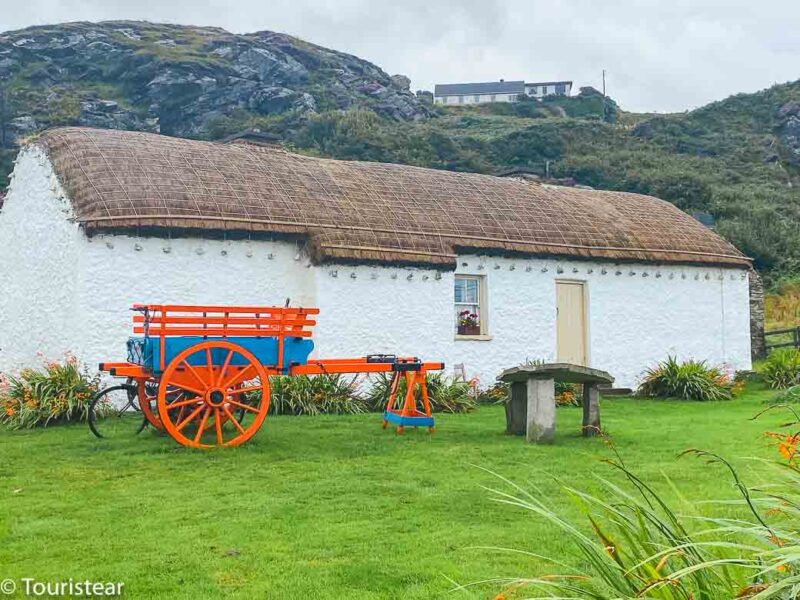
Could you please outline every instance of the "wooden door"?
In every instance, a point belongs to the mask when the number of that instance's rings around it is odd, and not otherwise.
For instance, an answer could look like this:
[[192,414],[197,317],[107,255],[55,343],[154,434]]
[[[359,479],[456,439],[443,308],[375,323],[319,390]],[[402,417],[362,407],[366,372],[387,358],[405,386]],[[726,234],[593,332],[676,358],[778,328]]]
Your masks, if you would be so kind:
[[557,305],[557,356],[558,362],[564,362],[588,366],[585,294],[584,284],[580,282],[566,281],[556,281]]

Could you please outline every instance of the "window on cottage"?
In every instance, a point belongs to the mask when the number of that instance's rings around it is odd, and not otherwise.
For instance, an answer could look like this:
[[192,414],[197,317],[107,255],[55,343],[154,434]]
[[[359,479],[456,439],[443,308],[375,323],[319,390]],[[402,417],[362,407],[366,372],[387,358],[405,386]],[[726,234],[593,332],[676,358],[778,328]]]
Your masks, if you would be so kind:
[[475,103],[479,103],[480,102],[480,98],[479,95],[474,95],[474,101]]
[[485,301],[484,282],[482,276],[468,276],[456,275],[454,293],[455,321],[456,335],[480,335],[486,333],[485,310]]
[[464,103],[464,96],[458,96],[458,102],[460,103]]
[[490,95],[490,100],[491,102],[495,102],[496,100],[496,96],[497,95],[494,94]]
[[555,93],[558,94],[565,94],[566,92],[566,85],[564,84],[557,84],[555,87]]
[[537,86],[531,86],[529,89],[529,94],[532,95],[536,95],[538,90]]

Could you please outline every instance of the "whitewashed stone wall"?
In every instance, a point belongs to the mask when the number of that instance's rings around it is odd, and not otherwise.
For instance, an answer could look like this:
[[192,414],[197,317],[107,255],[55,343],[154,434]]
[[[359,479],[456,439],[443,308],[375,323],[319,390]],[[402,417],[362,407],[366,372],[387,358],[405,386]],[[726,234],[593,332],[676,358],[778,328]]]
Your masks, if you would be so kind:
[[617,378],[616,386],[634,387],[646,367],[671,355],[705,360],[732,370],[750,369],[749,304],[747,272],[737,269],[632,264],[618,265],[560,260],[499,258],[473,255],[459,257],[456,273],[486,277],[488,340],[454,339],[453,274],[421,269],[331,266],[317,268],[317,303],[322,310],[317,338],[319,351],[330,356],[376,352],[408,353],[446,361],[449,365],[464,363],[468,376],[478,376],[482,385],[490,385],[501,370],[529,359],[556,360],[556,280],[567,279],[586,281],[588,300],[588,348],[590,365],[608,371]]
[[12,185],[0,218],[0,372],[38,363],[37,352],[51,358],[70,350],[88,363],[123,359],[124,343],[130,333],[130,305],[136,302],[226,304],[282,304],[288,296],[295,305],[319,306],[321,312],[315,334],[316,358],[358,356],[370,353],[411,354],[452,364],[464,363],[468,376],[479,376],[482,385],[490,385],[499,371],[529,359],[556,359],[556,279],[573,279],[587,282],[590,365],[613,373],[619,386],[634,387],[644,368],[671,354],[725,365],[731,369],[750,369],[749,302],[747,274],[744,270],[681,266],[619,265],[549,259],[512,259],[471,255],[459,257],[456,273],[485,276],[489,340],[454,339],[453,272],[393,267],[331,265],[313,266],[294,243],[271,241],[216,241],[193,238],[164,239],[106,235],[87,238],[70,217],[68,204],[46,158],[37,149],[28,149],[19,156]]

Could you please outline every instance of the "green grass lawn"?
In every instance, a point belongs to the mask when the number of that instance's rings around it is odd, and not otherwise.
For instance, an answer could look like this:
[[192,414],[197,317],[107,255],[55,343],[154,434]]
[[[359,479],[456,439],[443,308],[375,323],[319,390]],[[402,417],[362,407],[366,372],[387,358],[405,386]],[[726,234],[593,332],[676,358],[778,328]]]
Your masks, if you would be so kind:
[[[597,475],[620,481],[620,477],[601,462],[610,452],[600,440],[579,437],[580,410],[559,409],[556,445],[534,446],[504,434],[503,408],[492,405],[467,415],[441,415],[434,436],[420,430],[400,436],[381,429],[379,415],[268,418],[260,433],[243,448],[205,452],[186,450],[150,430],[130,441],[114,442],[94,439],[84,425],[18,432],[0,431],[0,579],[30,577],[45,581],[76,579],[123,581],[128,597],[245,598],[429,598],[444,596],[455,585],[496,577],[534,576],[543,566],[525,555],[475,548],[495,546],[525,550],[575,562],[564,539],[550,525],[517,508],[494,502],[483,486],[503,486],[485,467],[528,487],[537,487],[578,517],[578,510],[564,497],[556,477],[581,488],[598,489]],[[668,490],[665,474],[692,500],[735,498],[732,482],[722,468],[675,455],[688,447],[710,448],[733,460],[748,483],[760,482],[758,471],[746,457],[776,455],[762,434],[786,418],[772,413],[751,422],[771,392],[753,390],[732,402],[714,403],[612,399],[602,401],[602,422],[629,466],[660,489]],[[486,599],[499,591],[498,585],[482,585],[456,595]]]

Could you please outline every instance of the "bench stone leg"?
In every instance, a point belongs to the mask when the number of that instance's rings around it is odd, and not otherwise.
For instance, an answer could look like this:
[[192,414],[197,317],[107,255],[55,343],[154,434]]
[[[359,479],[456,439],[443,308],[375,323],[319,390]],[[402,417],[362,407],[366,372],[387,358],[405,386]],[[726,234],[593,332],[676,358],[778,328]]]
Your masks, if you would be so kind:
[[597,436],[601,431],[600,420],[599,391],[597,384],[586,384],[583,386],[583,417],[582,430],[583,436],[588,437]]
[[526,438],[529,443],[553,443],[555,435],[555,420],[556,416],[555,399],[555,387],[553,379],[527,379],[527,419]]
[[510,385],[509,396],[506,401],[505,405],[507,425],[506,433],[512,435],[525,435],[527,424],[527,386],[526,382],[515,382]]

